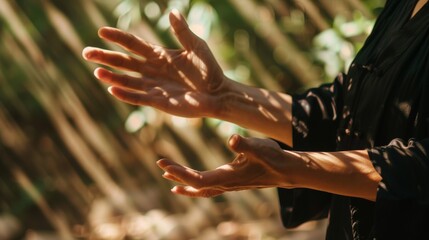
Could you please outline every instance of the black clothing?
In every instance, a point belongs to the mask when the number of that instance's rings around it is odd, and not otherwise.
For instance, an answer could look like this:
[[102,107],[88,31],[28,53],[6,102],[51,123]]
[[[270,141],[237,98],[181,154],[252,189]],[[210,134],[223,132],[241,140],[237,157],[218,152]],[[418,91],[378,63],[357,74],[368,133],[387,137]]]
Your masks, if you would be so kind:
[[279,194],[282,219],[285,227],[294,227],[306,221],[324,218],[329,215],[329,224],[326,239],[429,239],[429,52],[429,4],[423,7],[414,17],[409,19],[418,0],[388,0],[374,27],[373,31],[356,57],[347,74],[340,74],[333,83],[312,89],[301,95],[294,96],[292,110],[293,140],[294,150],[309,151],[335,151],[361,149],[368,149],[369,156],[375,168],[382,177],[378,188],[376,202],[355,198],[336,195],[308,189],[278,189]]

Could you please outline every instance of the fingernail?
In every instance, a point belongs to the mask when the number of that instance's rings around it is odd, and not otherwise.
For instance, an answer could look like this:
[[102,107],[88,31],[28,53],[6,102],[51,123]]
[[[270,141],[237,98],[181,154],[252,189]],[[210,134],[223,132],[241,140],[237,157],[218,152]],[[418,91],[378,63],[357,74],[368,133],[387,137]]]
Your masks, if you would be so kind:
[[239,135],[235,134],[231,136],[228,142],[228,144],[232,147],[236,147],[238,145],[239,139]]
[[103,36],[103,31],[107,28],[105,27],[100,27],[98,30],[97,35],[98,33],[98,36],[102,38]]
[[82,57],[86,60],[90,58],[91,56],[90,52],[91,48],[92,47],[85,47],[82,51]]
[[93,73],[96,78],[100,78],[100,76],[99,72],[101,68],[96,68]]
[[107,91],[112,95],[113,95],[112,88],[114,87],[111,86],[107,88]]
[[171,12],[178,20],[180,17],[180,13],[178,9],[172,9]]

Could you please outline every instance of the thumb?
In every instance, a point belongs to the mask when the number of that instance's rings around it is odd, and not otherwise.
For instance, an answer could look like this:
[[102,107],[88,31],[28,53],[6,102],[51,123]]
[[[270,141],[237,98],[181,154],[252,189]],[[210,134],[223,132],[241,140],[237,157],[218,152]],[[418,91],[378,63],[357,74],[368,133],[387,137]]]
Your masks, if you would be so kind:
[[177,9],[174,9],[170,12],[169,17],[170,23],[173,31],[175,35],[179,41],[186,50],[191,51],[195,45],[198,40],[200,40],[198,36],[197,36],[190,30],[188,25],[185,19],[184,18]]
[[228,145],[230,148],[232,150],[237,153],[246,153],[254,150],[251,143],[250,139],[248,138],[243,137],[237,134],[233,134],[228,141]]

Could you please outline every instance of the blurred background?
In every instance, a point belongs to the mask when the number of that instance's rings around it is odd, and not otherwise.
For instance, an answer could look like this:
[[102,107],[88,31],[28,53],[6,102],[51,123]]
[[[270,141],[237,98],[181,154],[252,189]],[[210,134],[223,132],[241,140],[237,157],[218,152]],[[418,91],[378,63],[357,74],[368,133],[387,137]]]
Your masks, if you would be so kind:
[[85,63],[81,56],[82,49],[88,45],[121,50],[97,38],[97,29],[101,26],[115,26],[138,35],[150,42],[173,48],[180,47],[170,33],[167,13],[175,7],[186,16],[193,31],[206,40],[228,76],[237,81],[260,87],[292,93],[332,80],[339,71],[345,71],[374,24],[374,20],[384,4],[384,0],[163,0],[157,1],[143,0],[0,0],[0,239],[255,239],[324,239],[325,222],[312,222],[294,230],[284,230],[281,225],[275,189],[229,193],[212,199],[192,199],[171,194],[169,190],[173,185],[161,177],[162,172],[154,162],[164,156],[201,170],[213,168],[232,160],[233,156],[224,146],[230,134],[238,133],[248,136],[258,135],[230,123],[212,119],[184,119],[165,114],[151,108],[130,106],[114,100],[91,74],[96,65]]

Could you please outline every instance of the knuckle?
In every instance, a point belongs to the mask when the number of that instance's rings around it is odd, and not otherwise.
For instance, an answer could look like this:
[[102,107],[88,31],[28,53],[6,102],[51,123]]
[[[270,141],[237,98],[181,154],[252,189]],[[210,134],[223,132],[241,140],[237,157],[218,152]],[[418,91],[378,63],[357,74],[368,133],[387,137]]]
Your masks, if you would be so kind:
[[123,85],[123,86],[128,87],[130,86],[130,80],[129,76],[124,75],[124,77],[123,75],[121,81]]
[[121,30],[117,29],[114,33],[116,34],[112,35],[112,38],[117,42],[123,43],[121,42],[123,42],[125,37],[127,34],[127,33]]
[[150,84],[147,83],[144,78],[139,78],[137,82],[136,83],[136,88],[138,88],[142,90],[146,90]]
[[141,104],[140,103],[140,99],[138,95],[136,94],[132,94],[130,97],[130,102],[135,105]]
[[181,24],[175,28],[174,31],[177,35],[183,35],[181,34],[188,32],[186,31],[190,31],[187,25],[183,24]]
[[117,66],[121,66],[123,65],[123,61],[122,57],[116,55],[110,54],[109,54],[107,59],[112,65]]
[[120,42],[122,33],[121,32],[113,31],[115,32],[111,32],[108,37],[108,39],[114,42]]
[[127,33],[124,36],[124,42],[123,40],[124,45],[125,45],[131,48],[132,47],[134,46],[136,41],[134,40],[136,40],[133,34]]

